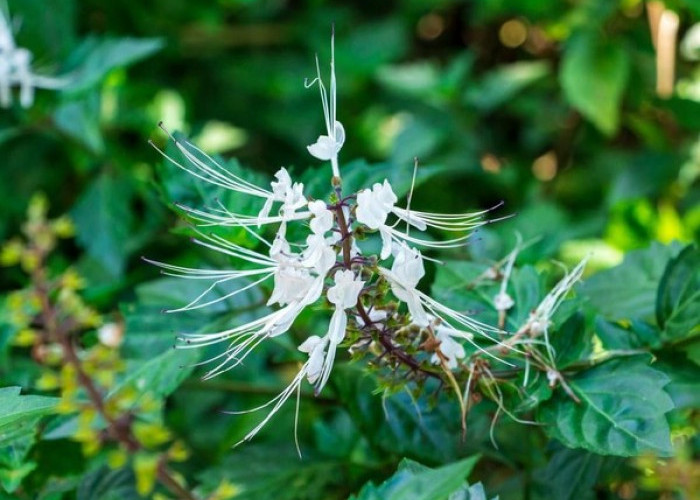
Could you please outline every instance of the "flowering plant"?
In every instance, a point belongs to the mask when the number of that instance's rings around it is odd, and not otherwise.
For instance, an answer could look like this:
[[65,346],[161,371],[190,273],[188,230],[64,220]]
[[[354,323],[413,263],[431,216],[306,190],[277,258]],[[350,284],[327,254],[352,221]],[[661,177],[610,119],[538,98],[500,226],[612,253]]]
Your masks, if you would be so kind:
[[[173,164],[200,180],[240,195],[258,199],[261,206],[256,214],[235,213],[221,203],[206,210],[179,204],[179,208],[200,227],[193,242],[232,258],[240,267],[232,269],[196,269],[145,259],[162,268],[167,275],[211,282],[205,290],[186,305],[166,312],[190,311],[217,304],[257,286],[273,285],[267,304],[273,310],[248,322],[213,332],[181,334],[177,347],[188,349],[223,343],[223,351],[202,363],[210,366],[203,378],[208,379],[240,365],[253,350],[267,340],[286,334],[302,311],[325,299],[333,309],[325,335],[309,335],[297,348],[308,357],[286,388],[264,405],[238,413],[269,409],[267,416],[242,439],[249,441],[300,388],[306,379],[318,396],[330,378],[339,347],[346,346],[355,356],[378,351],[380,362],[396,371],[400,367],[419,385],[430,379],[449,385],[459,402],[465,432],[470,393],[478,377],[495,378],[489,366],[493,363],[529,371],[532,365],[545,373],[551,387],[561,384],[574,400],[578,399],[557,369],[556,354],[548,337],[548,328],[559,305],[584,272],[585,259],[564,277],[514,332],[504,328],[506,313],[515,303],[506,290],[521,243],[502,262],[487,270],[485,276],[502,283],[491,304],[499,314],[498,325],[480,321],[478,312],[455,310],[419,289],[427,261],[445,265],[422,252],[464,247],[476,229],[495,220],[486,218],[498,206],[487,210],[454,214],[423,212],[410,207],[418,166],[416,158],[411,188],[404,208],[387,179],[353,193],[344,193],[338,157],[345,140],[344,126],[338,121],[334,49],[332,41],[329,91],[324,85],[317,57],[317,77],[306,86],[319,86],[326,132],[307,148],[312,157],[330,162],[332,193],[326,201],[305,196],[303,183],[295,182],[286,168],[279,168],[268,188],[259,186],[230,171],[193,144],[176,138],[161,125],[185,160],[181,162],[159,149]],[[241,228],[265,249],[261,252],[200,229],[217,226]],[[305,238],[289,240],[288,227],[297,224],[306,232]],[[233,290],[223,295],[212,294],[217,285],[235,283]],[[520,420],[504,407],[498,386],[492,395],[501,410]],[[266,226],[274,227],[274,236],[268,241],[263,233]],[[379,235],[380,251],[373,254],[373,237]],[[434,239],[429,230],[451,235],[444,239]]]

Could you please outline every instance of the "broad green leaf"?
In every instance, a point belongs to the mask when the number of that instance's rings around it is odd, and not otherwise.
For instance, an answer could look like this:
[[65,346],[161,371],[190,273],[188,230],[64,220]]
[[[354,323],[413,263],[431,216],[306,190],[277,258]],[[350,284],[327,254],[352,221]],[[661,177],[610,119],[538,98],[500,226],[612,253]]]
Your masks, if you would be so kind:
[[65,102],[54,112],[53,119],[57,128],[75,139],[95,154],[100,154],[104,152],[104,142],[100,128],[99,118],[100,114],[100,95],[97,91],[93,91],[84,95],[79,99],[72,99]]
[[451,494],[464,487],[464,482],[476,464],[480,457],[474,456],[459,461],[436,469],[431,469],[406,459],[402,461],[396,473],[390,478],[379,486],[369,483],[355,496],[350,499],[359,500],[432,500],[448,498]]
[[85,475],[77,489],[76,500],[136,500],[142,498],[135,490],[133,473],[127,468],[115,470],[111,470],[106,467],[101,467]]
[[592,347],[591,337],[592,331],[586,327],[585,321],[582,314],[576,313],[568,318],[557,331],[550,335],[551,343],[556,355],[557,367],[562,369],[587,357],[591,353]]
[[562,390],[540,407],[539,420],[546,424],[547,433],[563,442],[567,446],[573,448],[583,448],[602,455],[637,456],[649,451],[666,456],[671,454],[670,430],[665,414],[674,408],[673,402],[664,389],[670,379],[663,373],[651,367],[636,357],[611,361],[583,372],[566,380],[581,402],[577,403]]
[[623,321],[617,323],[608,321],[598,316],[595,320],[595,333],[600,340],[604,348],[610,350],[629,350],[650,347],[657,347],[661,346],[659,329],[641,320]]
[[132,190],[127,180],[105,173],[98,177],[87,189],[78,200],[71,213],[77,229],[76,239],[92,257],[99,261],[113,276],[118,277],[123,271],[130,250],[130,238],[133,227],[133,212],[130,205]]
[[574,450],[560,445],[553,453],[547,465],[536,473],[536,484],[542,491],[543,497],[559,500],[591,500],[596,498],[594,487],[603,468],[606,458],[583,450]]
[[74,71],[71,81],[65,90],[75,92],[84,90],[98,84],[111,70],[127,66],[152,55],[163,47],[163,40],[154,38],[120,38],[116,39],[89,37],[72,53],[70,58],[77,67]]
[[108,394],[107,398],[113,397],[125,388],[135,390],[139,393],[148,393],[156,397],[164,398],[171,394],[192,372],[195,364],[199,359],[200,349],[170,349],[162,354],[147,361],[142,361],[132,364],[129,368],[126,377],[118,383],[116,387]]
[[25,460],[28,452],[34,443],[36,429],[42,417],[53,413],[60,398],[31,395],[20,395],[21,387],[0,388],[0,484],[7,492],[12,492],[17,489],[24,478],[36,467],[36,463]]
[[58,398],[33,395],[20,395],[21,387],[0,388],[0,445],[10,442],[28,431],[33,433],[33,425],[37,423],[40,417],[53,413],[55,407],[59,400]]
[[244,445],[232,453],[228,452],[219,467],[206,469],[199,477],[202,491],[209,493],[213,491],[224,481],[236,486],[237,492],[234,498],[242,500],[296,500],[302,498],[328,498],[339,497],[338,492],[348,492],[347,463],[323,457],[305,455],[301,461],[291,441]]
[[623,94],[628,80],[630,63],[628,53],[618,45],[602,41],[599,33],[579,33],[571,38],[565,49],[560,75],[560,81],[567,100],[600,130],[606,135],[613,136],[619,128]]
[[27,462],[12,468],[0,468],[0,486],[7,492],[11,493],[18,489],[23,479],[36,468],[37,463],[31,462]]
[[658,284],[668,261],[677,253],[676,245],[666,246],[654,242],[649,248],[630,252],[625,257],[624,261],[620,265],[598,273],[588,278],[578,287],[582,295],[586,297],[598,313],[609,320],[624,320],[652,318],[655,311]]
[[490,111],[508,102],[518,93],[527,87],[547,76],[551,70],[549,64],[545,61],[521,61],[496,68],[490,72],[475,86],[470,86],[465,93],[465,100],[470,104],[483,111]]
[[353,419],[356,426],[371,444],[389,454],[396,456],[409,456],[429,462],[445,462],[453,460],[464,454],[459,437],[460,433],[459,412],[453,401],[441,401],[436,407],[430,407],[423,401],[413,401],[407,391],[383,398],[381,394],[375,394],[377,383],[372,376],[361,372],[356,367],[339,365],[334,368],[334,375],[331,379],[341,401]]
[[700,368],[694,363],[690,361],[682,359],[677,355],[664,354],[654,366],[665,373],[664,374],[670,378],[670,382],[664,388],[674,402],[676,409],[690,408],[695,409],[700,408]]
[[665,340],[675,341],[692,336],[700,332],[700,250],[695,244],[687,247],[676,257],[669,262],[659,285],[656,304],[656,310],[657,322],[664,332]]

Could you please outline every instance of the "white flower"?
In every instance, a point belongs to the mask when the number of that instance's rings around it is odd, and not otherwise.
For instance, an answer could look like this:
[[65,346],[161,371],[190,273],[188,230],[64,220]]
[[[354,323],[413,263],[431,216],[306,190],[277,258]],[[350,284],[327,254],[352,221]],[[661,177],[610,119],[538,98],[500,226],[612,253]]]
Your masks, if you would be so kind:
[[321,135],[314,144],[307,146],[307,148],[310,154],[318,159],[325,161],[336,159],[338,154],[344,143],[345,139],[345,135],[344,128],[339,121],[335,121],[334,124],[332,134],[329,131],[329,135]]
[[334,224],[333,213],[328,209],[323,201],[317,200],[308,203],[308,208],[313,217],[310,222],[310,227],[313,233],[322,235],[331,230]]
[[432,321],[437,321],[446,328],[450,329],[453,336],[457,335],[471,343],[475,347],[488,355],[490,354],[473,341],[472,331],[481,336],[498,343],[490,334],[495,333],[500,333],[500,329],[482,323],[463,313],[454,310],[433,299],[416,288],[419,281],[425,273],[421,254],[404,243],[399,243],[394,247],[395,261],[391,270],[381,267],[377,269],[388,281],[396,297],[406,302],[413,324],[422,327],[428,327]]
[[[429,227],[445,231],[458,232],[466,232],[485,224],[484,217],[487,211],[459,214],[442,214],[422,212],[396,207],[397,198],[389,182],[385,179],[383,183],[375,183],[371,189],[364,189],[357,194],[356,220],[370,229],[379,231],[382,241],[382,249],[379,257],[383,260],[390,256],[392,247],[392,241],[404,241],[431,248],[449,248],[461,246],[471,236],[469,234],[443,241],[434,241],[410,236],[408,230],[404,233],[394,228],[400,220],[420,231],[424,231]],[[391,213],[399,220],[391,225],[386,222]]]
[[364,283],[356,277],[352,271],[348,270],[338,270],[334,276],[334,285],[329,288],[327,295],[328,300],[335,306],[335,310],[331,318],[327,335],[328,349],[320,375],[320,379],[316,381],[316,393],[319,393],[325,385],[330,375],[333,365],[337,346],[344,340],[347,324],[347,314],[344,309],[352,307],[356,304]]
[[293,182],[287,170],[282,166],[275,175],[276,181],[271,182],[272,191],[267,198],[263,207],[258,215],[258,228],[269,215],[274,202],[281,202],[282,206],[280,210],[283,218],[291,218],[296,211],[306,205],[307,201],[303,194],[303,184],[299,183]]
[[328,337],[324,337],[322,338],[314,335],[306,339],[298,348],[299,351],[309,354],[309,358],[307,370],[307,380],[313,385],[321,375],[324,362],[325,347],[328,342]]
[[[436,339],[440,342],[439,348],[440,352],[447,360],[447,367],[450,369],[455,369],[458,365],[457,360],[465,357],[465,350],[462,344],[455,340],[452,335],[463,337],[463,333],[441,324],[434,327]],[[435,364],[440,364],[440,359],[437,354],[433,354],[431,361]]]
[[122,326],[116,323],[111,322],[104,324],[98,328],[97,333],[99,342],[108,347],[117,348],[122,342],[124,330]]
[[407,304],[413,323],[423,327],[428,326],[429,322],[428,317],[421,303],[416,287],[425,274],[421,253],[405,244],[397,244],[394,249],[394,262],[391,269],[392,277],[390,281],[394,295]]
[[515,303],[511,296],[507,293],[506,289],[511,276],[515,260],[520,251],[522,242],[521,236],[517,233],[517,243],[514,249],[510,252],[506,258],[506,263],[499,291],[494,297],[493,301],[495,309],[501,314],[513,307]]
[[22,107],[28,108],[33,104],[35,88],[56,89],[67,83],[62,79],[43,76],[34,74],[31,67],[32,53],[27,49],[16,46],[9,21],[0,11],[0,106],[7,108],[11,106],[12,98],[10,89],[14,86],[20,86],[20,103]]
[[530,314],[525,324],[521,326],[516,335],[524,332],[529,333],[533,338],[542,334],[544,338],[544,342],[551,364],[555,365],[555,352],[549,340],[549,336],[548,331],[551,324],[551,319],[566,295],[572,288],[575,283],[580,280],[589,257],[585,257],[582,261],[563,277]]
[[330,84],[329,92],[327,92],[320,74],[320,69],[318,58],[316,59],[317,73],[317,77],[311,82],[307,84],[307,88],[318,83],[321,98],[327,135],[320,135],[315,143],[307,146],[309,153],[313,156],[323,161],[331,161],[333,175],[340,179],[340,173],[338,163],[338,154],[344,143],[345,139],[345,132],[343,126],[336,118],[336,83],[334,51],[334,36],[332,36],[331,43]]
[[380,229],[386,222],[388,216],[392,211],[398,199],[387,179],[382,184],[378,183],[374,184],[371,189],[365,189],[359,192],[357,196],[357,206],[356,215],[357,221],[374,230]]
[[511,296],[504,291],[499,291],[494,297],[493,301],[495,309],[498,311],[505,311],[513,307],[515,303]]

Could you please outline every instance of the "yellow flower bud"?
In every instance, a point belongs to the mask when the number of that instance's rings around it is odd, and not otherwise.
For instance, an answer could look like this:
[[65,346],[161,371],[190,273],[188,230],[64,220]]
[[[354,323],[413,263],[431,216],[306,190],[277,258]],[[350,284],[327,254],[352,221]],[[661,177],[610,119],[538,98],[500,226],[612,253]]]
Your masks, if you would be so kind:
[[13,266],[19,263],[25,248],[22,242],[18,239],[12,239],[3,245],[2,249],[0,251],[0,265],[5,266]]
[[158,460],[158,455],[144,452],[141,452],[136,454],[133,461],[133,468],[136,478],[136,488],[138,493],[143,496],[147,496],[154,488],[157,474]]
[[63,274],[61,278],[61,286],[66,289],[73,290],[79,290],[85,288],[85,281],[76,271],[72,269],[67,269]]
[[35,252],[27,251],[22,254],[20,261],[22,268],[25,272],[30,273],[35,270],[36,270],[40,262],[39,257]]
[[185,443],[179,440],[174,442],[167,452],[168,457],[171,461],[178,462],[182,462],[188,459],[189,455],[189,450],[185,447]]
[[33,345],[38,338],[38,334],[35,330],[28,328],[20,329],[12,340],[12,344],[16,346],[23,347],[28,347]]
[[144,422],[140,421],[136,421],[132,426],[132,430],[137,440],[146,448],[154,448],[170,440],[171,436],[169,430],[162,425],[157,423]]
[[75,236],[75,227],[72,221],[68,216],[64,215],[52,221],[51,225],[56,235],[60,238],[69,238]]
[[228,500],[233,498],[238,495],[242,490],[234,484],[229,482],[228,480],[223,480],[219,485],[208,497],[209,500]]
[[107,465],[112,469],[118,469],[122,467],[127,463],[128,459],[128,455],[125,451],[120,449],[110,451],[107,455]]
[[35,387],[40,390],[48,391],[57,389],[60,385],[59,376],[54,372],[50,371],[46,371],[36,380]]
[[48,201],[46,197],[43,193],[36,193],[31,198],[28,206],[27,215],[29,220],[32,221],[44,220],[48,209]]

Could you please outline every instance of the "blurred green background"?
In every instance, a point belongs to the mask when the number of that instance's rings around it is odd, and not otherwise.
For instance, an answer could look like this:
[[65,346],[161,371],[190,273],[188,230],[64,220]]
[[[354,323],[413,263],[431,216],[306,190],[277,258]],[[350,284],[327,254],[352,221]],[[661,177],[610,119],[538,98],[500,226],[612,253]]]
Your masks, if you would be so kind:
[[[147,140],[162,146],[167,140],[156,124],[184,133],[203,149],[257,173],[262,182],[283,165],[307,184],[325,183],[306,148],[324,129],[318,92],[303,85],[315,75],[314,53],[320,56],[322,71],[329,59],[331,26],[335,24],[338,115],[348,134],[341,156],[341,171],[366,178],[409,175],[417,156],[421,181],[412,203],[432,211],[459,212],[506,203],[496,214],[516,216],[482,231],[467,251],[475,259],[499,259],[510,249],[517,230],[526,239],[541,237],[523,253],[523,262],[540,263],[556,259],[570,264],[594,250],[591,271],[619,264],[625,252],[658,242],[696,242],[700,234],[700,35],[690,31],[700,19],[700,3],[690,0],[667,1],[664,6],[678,16],[678,34],[670,41],[675,68],[672,92],[659,96],[657,62],[647,2],[636,0],[528,0],[339,2],[288,0],[165,0],[108,2],[100,0],[7,0],[19,45],[32,50],[37,73],[66,76],[70,83],[61,91],[39,90],[32,108],[0,109],[0,242],[19,233],[32,194],[45,193],[51,218],[68,213],[75,225],[75,239],[61,243],[50,264],[56,269],[71,265],[85,279],[84,299],[106,319],[126,324],[125,357],[144,360],[168,351],[175,331],[202,321],[193,315],[161,316],[156,312],[195,294],[190,288],[160,280],[156,270],[140,261],[141,254],[165,262],[225,264],[187,243],[186,225],[172,208],[175,201],[202,204],[214,196],[167,164]],[[264,372],[267,360],[262,355],[241,371],[204,384],[192,378],[166,404],[166,422],[194,451],[186,475],[217,485],[222,475],[252,465],[275,461],[277,484],[265,475],[258,477],[268,494],[297,481],[318,486],[299,498],[323,498],[328,485],[348,494],[369,478],[384,478],[395,462],[346,461],[355,430],[342,410],[325,411],[334,401],[306,402],[304,439],[323,444],[318,453],[337,457],[337,461],[296,463],[291,434],[293,408],[277,417],[275,427],[262,433],[261,444],[229,450],[256,419],[226,416],[220,411],[255,401],[257,386],[274,395],[278,378]],[[0,375],[4,385],[27,385],[35,374],[28,361],[10,357],[8,342],[1,342]],[[0,276],[0,293],[15,289],[26,283],[20,269],[6,268]],[[434,449],[416,453],[433,465],[454,457],[437,442]],[[52,449],[79,456],[58,433]],[[224,308],[206,314],[224,323],[230,313]],[[260,297],[245,297],[252,308]]]

